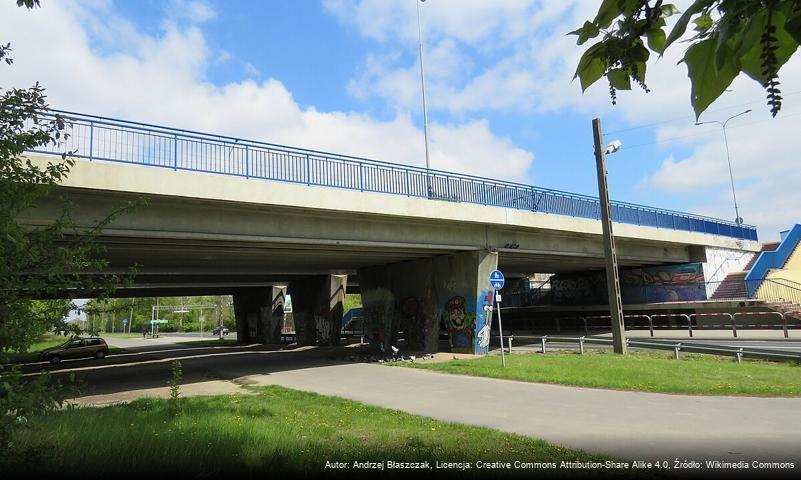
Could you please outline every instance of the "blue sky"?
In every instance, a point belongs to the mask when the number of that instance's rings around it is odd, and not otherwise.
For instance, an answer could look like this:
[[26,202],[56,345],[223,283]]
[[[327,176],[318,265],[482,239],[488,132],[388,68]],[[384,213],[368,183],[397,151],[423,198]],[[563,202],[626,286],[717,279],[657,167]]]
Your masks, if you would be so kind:
[[[14,43],[16,63],[0,80],[0,87],[23,86],[38,80],[48,89],[53,106],[77,111],[221,133],[405,163],[421,164],[424,160],[415,5],[415,0],[195,1],[60,0],[30,13],[6,3],[0,7],[0,40]],[[625,147],[608,159],[610,188],[613,199],[734,219],[721,129],[694,125],[685,66],[677,65],[683,46],[649,67],[648,83],[653,92],[621,92],[613,108],[603,82],[583,94],[571,77],[581,50],[566,33],[594,14],[597,1],[475,0],[430,0],[422,4],[433,168],[477,174],[586,194],[597,195],[590,119],[601,116],[607,140],[620,139]],[[796,113],[801,113],[801,62],[796,57],[780,72],[786,101],[779,119],[770,121],[761,89],[751,80],[739,78],[701,120],[724,119],[749,107],[755,111],[730,123],[729,136],[741,213],[746,222],[758,225],[762,239],[777,238],[779,230],[799,221],[801,197],[795,190],[801,179],[795,158],[799,143]]]

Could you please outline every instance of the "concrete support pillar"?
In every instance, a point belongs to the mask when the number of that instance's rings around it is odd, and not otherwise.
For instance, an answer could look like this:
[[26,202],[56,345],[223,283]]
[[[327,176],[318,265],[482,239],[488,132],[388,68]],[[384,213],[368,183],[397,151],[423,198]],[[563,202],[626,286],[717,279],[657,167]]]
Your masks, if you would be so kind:
[[341,331],[341,324],[344,307],[345,291],[347,283],[347,275],[323,275],[292,281],[289,286],[289,292],[292,297],[293,314],[298,344],[303,345],[336,345],[340,343]]
[[249,342],[278,343],[283,322],[283,309],[286,287],[282,286],[267,287],[241,290],[233,295],[235,316],[237,324],[237,338],[240,343]]
[[270,294],[270,304],[261,306],[261,317],[263,328],[263,338],[265,343],[280,343],[281,335],[284,319],[284,308],[287,286],[274,286],[269,288]]
[[435,352],[438,348],[438,337],[440,325],[449,333],[450,351],[479,354],[488,352],[493,300],[489,283],[489,273],[497,267],[497,254],[483,251],[471,251],[408,262],[365,268],[358,271],[365,317],[365,333],[369,341],[380,350],[389,352],[391,346],[399,346],[401,335],[404,341],[403,347],[408,351]]
[[249,289],[236,292],[233,296],[233,302],[234,310],[237,326],[237,340],[241,343],[245,343],[259,341],[261,329],[261,308],[264,303],[266,295],[263,289]]

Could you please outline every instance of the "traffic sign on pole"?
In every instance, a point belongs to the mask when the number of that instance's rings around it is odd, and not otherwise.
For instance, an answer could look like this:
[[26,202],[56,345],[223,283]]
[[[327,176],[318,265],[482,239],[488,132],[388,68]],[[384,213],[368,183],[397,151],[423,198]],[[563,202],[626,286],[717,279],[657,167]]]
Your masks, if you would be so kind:
[[495,270],[490,273],[489,279],[491,287],[493,288],[493,296],[497,307],[497,311],[499,330],[501,348],[502,364],[504,368],[506,365],[503,343],[503,333],[501,320],[500,301],[500,296],[497,292],[502,289],[505,283],[505,277],[499,270]]
[[493,289],[498,290],[502,289],[505,283],[505,278],[503,274],[498,270],[494,270],[496,271],[491,272],[489,277],[490,283]]

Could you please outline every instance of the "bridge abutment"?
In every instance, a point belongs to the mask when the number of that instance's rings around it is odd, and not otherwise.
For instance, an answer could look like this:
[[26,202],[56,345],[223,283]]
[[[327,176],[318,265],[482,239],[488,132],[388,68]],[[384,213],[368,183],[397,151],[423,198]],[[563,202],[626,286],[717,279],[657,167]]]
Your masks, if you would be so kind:
[[289,292],[292,297],[292,305],[298,345],[339,345],[341,335],[341,323],[344,310],[344,304],[347,281],[347,275],[322,275],[291,281],[289,287]]
[[481,354],[487,352],[489,347],[489,329],[491,325],[491,309],[494,301],[489,283],[489,273],[497,267],[497,254],[484,251],[469,251],[400,263],[364,268],[358,272],[363,304],[365,335],[372,345],[386,352],[399,343],[399,332],[403,334],[407,351],[437,352],[440,321],[449,335],[449,349],[453,352]]

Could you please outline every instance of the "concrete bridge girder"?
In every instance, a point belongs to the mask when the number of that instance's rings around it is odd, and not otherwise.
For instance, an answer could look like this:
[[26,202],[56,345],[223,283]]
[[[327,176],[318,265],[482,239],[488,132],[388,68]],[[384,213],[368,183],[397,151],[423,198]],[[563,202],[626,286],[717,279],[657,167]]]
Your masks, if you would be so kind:
[[[472,223],[406,219],[400,223],[397,218],[304,211],[298,209],[159,197],[148,199],[149,205],[121,217],[105,231],[101,241],[105,244],[112,266],[121,266],[139,263],[144,273],[150,267],[201,268],[240,268],[264,271],[264,267],[284,271],[316,269],[319,273],[346,272],[373,265],[379,265],[462,251],[496,249],[502,253],[500,264],[505,270],[532,271],[557,271],[599,267],[603,265],[603,250],[598,235],[531,229],[517,231],[509,227]],[[618,242],[620,265],[652,265],[692,261],[691,245],[621,237]],[[65,190],[64,195],[76,205],[75,218],[88,224],[100,218],[114,207],[135,198],[131,195],[82,190]],[[61,201],[43,203],[38,209],[27,214],[27,221],[32,224],[44,223],[60,209]],[[515,249],[503,247],[514,243]]]

